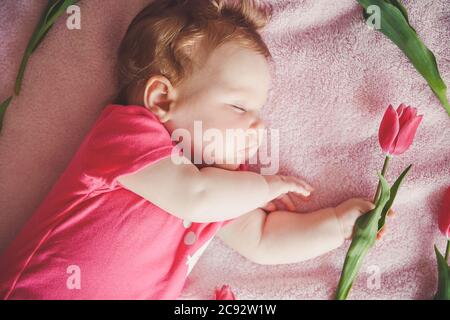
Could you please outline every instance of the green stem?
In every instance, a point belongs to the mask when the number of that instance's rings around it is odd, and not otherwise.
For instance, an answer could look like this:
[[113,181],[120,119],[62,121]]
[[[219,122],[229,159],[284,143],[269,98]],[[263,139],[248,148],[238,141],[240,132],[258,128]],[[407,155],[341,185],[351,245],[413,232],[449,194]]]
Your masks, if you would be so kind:
[[15,95],[19,95],[26,67],[29,59],[31,55],[30,53],[26,52],[24,55],[20,65],[19,71],[16,78],[15,89]]
[[[388,167],[389,161],[391,157],[390,155],[386,155],[383,166],[381,174],[385,177],[385,173]],[[374,203],[378,202],[377,201],[381,190],[380,191],[381,186],[379,181],[376,192],[373,202]]]
[[448,263],[448,259],[450,251],[450,238],[449,240],[448,238],[447,243],[445,254],[445,261],[447,261]]

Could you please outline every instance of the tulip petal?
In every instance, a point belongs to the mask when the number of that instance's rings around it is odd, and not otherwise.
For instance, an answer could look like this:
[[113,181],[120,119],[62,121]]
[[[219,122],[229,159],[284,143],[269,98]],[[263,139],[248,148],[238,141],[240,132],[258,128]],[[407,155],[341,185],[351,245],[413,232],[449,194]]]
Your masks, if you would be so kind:
[[400,126],[399,125],[399,121],[397,113],[391,105],[389,105],[385,112],[379,128],[378,136],[380,145],[384,153],[388,153],[396,138],[399,131]]
[[400,128],[410,121],[412,118],[416,117],[417,113],[417,112],[416,108],[413,108],[409,106],[403,110],[403,113],[401,117],[399,117],[399,122]]
[[407,106],[403,103],[401,103],[397,109],[396,111],[398,115],[399,119],[401,117],[403,112],[406,107]]
[[398,155],[403,153],[409,148],[413,141],[418,127],[423,117],[423,114],[412,119],[402,127],[401,127],[396,140],[395,145],[391,152],[394,155]]
[[450,239],[450,186],[449,186],[446,191],[444,195],[443,203],[439,212],[438,222],[439,228],[443,235],[448,239]]
[[234,293],[233,293],[228,285],[223,285],[222,288],[218,289],[216,289],[215,294],[215,300],[236,300]]

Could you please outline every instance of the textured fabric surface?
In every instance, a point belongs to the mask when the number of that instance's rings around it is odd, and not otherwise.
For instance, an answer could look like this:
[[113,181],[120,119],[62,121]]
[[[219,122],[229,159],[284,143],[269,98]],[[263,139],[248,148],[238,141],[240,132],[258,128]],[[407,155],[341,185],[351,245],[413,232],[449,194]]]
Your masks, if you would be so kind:
[[[395,45],[378,32],[368,29],[361,21],[361,9],[354,0],[329,1],[324,0],[272,1],[275,10],[273,19],[263,34],[274,57],[273,86],[269,100],[262,113],[268,127],[280,129],[280,173],[301,176],[317,189],[309,203],[298,203],[298,211],[305,212],[336,204],[350,197],[374,195],[376,185],[376,171],[381,169],[383,159],[377,141],[377,128],[386,107],[391,102],[395,107],[402,102],[418,108],[420,113],[425,115],[412,148],[402,156],[393,160],[387,178],[391,181],[411,162],[414,166],[398,195],[395,207],[398,216],[387,221],[387,234],[368,255],[349,298],[356,299],[424,299],[432,297],[436,287],[436,271],[433,244],[444,247],[444,240],[437,230],[437,209],[445,187],[450,183],[450,121],[426,83]],[[67,30],[64,20],[60,20],[30,60],[20,96],[14,99],[6,114],[0,144],[0,250],[7,245],[43,199],[69,162],[83,138],[103,108],[115,94],[115,54],[120,40],[132,18],[147,2],[143,0],[80,1],[82,30]],[[288,299],[331,298],[335,289],[348,245],[313,260],[290,265],[264,266],[253,264],[228,248],[219,239],[214,239],[191,273],[183,293],[183,299],[213,298],[215,286],[230,284],[238,299]],[[24,47],[43,9],[45,1],[7,0],[0,3],[0,100],[9,96]],[[429,48],[435,53],[443,79],[450,84],[450,8],[446,0],[404,1],[411,22]],[[375,269],[380,272],[380,288],[368,286]]]

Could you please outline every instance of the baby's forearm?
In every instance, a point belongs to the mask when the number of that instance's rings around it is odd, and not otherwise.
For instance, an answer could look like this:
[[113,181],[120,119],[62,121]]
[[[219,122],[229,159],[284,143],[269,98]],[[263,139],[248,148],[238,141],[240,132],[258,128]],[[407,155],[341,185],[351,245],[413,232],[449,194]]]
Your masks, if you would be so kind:
[[334,249],[342,245],[344,241],[344,237],[340,223],[336,216],[334,208],[326,208],[313,212],[304,214],[285,211],[276,211],[269,214],[266,219],[258,248],[257,261],[262,264],[269,264],[267,265],[280,264],[295,263],[316,257]]
[[266,204],[269,197],[269,187],[264,177],[259,174],[248,171],[231,171],[213,167],[204,167],[200,172],[198,199],[197,213],[192,217],[192,221],[197,222],[208,222],[221,221],[238,217],[243,214]]

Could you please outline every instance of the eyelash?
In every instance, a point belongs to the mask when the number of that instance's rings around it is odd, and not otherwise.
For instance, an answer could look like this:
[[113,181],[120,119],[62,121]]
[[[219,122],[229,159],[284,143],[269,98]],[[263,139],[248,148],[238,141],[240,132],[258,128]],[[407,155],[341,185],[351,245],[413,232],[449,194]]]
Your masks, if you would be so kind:
[[241,107],[234,105],[229,105],[232,107],[241,111],[242,112],[246,112],[247,110]]

